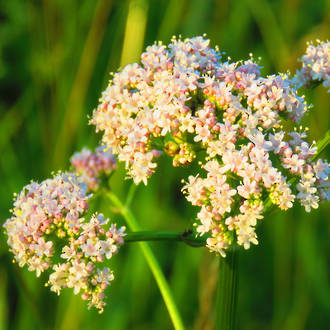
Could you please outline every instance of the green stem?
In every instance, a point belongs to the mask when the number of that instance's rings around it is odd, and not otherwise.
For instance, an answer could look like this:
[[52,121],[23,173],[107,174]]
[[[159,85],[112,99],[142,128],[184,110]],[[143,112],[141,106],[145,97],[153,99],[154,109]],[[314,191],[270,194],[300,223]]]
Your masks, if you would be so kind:
[[218,283],[216,303],[216,313],[215,330],[234,330],[236,327],[236,311],[238,291],[238,250],[227,251],[227,255],[225,258],[219,257],[219,268]]
[[330,142],[330,130],[328,130],[325,134],[323,138],[319,140],[316,144],[317,150],[316,154],[313,156],[312,160],[316,160],[320,155],[325,148],[327,147]]
[[[180,315],[171,292],[169,286],[163,273],[158,262],[153,253],[149,245],[145,242],[139,242],[139,244],[150,269],[156,281],[161,293],[167,308],[173,324],[175,329],[179,330],[184,329],[184,326]],[[118,198],[115,194],[111,192],[107,192],[107,196],[110,200],[119,210],[122,215],[125,219],[129,228],[133,231],[139,231],[140,227],[137,221],[132,213]]]
[[125,207],[128,208],[129,208],[133,200],[135,192],[136,192],[138,186],[136,184],[132,183],[130,186],[126,199],[125,203]]
[[202,247],[206,245],[206,237],[195,237],[192,233],[188,232],[184,232],[164,231],[159,232],[149,231],[139,231],[137,232],[129,232],[125,237],[125,242],[149,241],[173,241],[182,242],[190,246],[197,247]]
[[16,279],[18,283],[20,288],[23,292],[27,301],[30,305],[32,309],[35,314],[36,319],[41,329],[46,329],[48,328],[41,314],[35,297],[33,293],[28,287],[24,278],[21,273],[21,272],[15,264],[13,267],[15,279]]

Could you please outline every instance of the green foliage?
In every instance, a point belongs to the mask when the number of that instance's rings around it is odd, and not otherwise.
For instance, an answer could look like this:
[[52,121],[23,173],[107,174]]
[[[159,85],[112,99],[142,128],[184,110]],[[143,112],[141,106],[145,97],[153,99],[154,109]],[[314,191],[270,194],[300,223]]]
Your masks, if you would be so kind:
[[[88,123],[88,119],[109,79],[108,72],[113,71],[128,61],[139,57],[141,49],[159,39],[167,43],[174,33],[189,37],[206,33],[212,42],[234,59],[248,58],[250,52],[263,58],[261,63],[267,73],[290,70],[294,71],[298,65],[296,59],[304,53],[306,41],[317,38],[326,39],[329,28],[328,11],[330,2],[299,0],[230,0],[178,0],[82,1],[74,0],[30,1],[13,0],[1,2],[0,11],[0,220],[4,222],[12,205],[12,193],[17,192],[32,179],[39,180],[49,177],[51,171],[68,168],[70,155],[84,146],[96,146],[98,138]],[[324,205],[309,215],[299,208],[267,217],[258,228],[260,245],[240,254],[240,282],[238,302],[238,328],[246,330],[265,329],[326,329],[330,322],[329,251],[329,206]],[[116,277],[108,293],[108,304],[103,315],[87,310],[84,302],[69,290],[59,297],[42,286],[42,279],[12,264],[5,237],[1,231],[0,264],[0,329],[171,329],[171,323],[158,289],[142,255],[135,243],[126,244],[110,262]],[[204,248],[195,249],[183,244],[171,242],[150,243],[159,260],[172,289],[187,328],[196,329],[212,329],[215,318],[215,298],[218,260]],[[147,187],[140,186],[131,204],[143,230],[171,230],[184,231],[191,227],[196,210],[185,201],[180,191],[182,185],[179,178],[187,177],[187,168],[171,168],[170,160],[164,157]],[[329,97],[320,86],[307,94],[307,100],[315,105],[302,124],[308,125],[315,140],[320,139],[329,127]],[[121,165],[110,181],[121,198],[125,200],[129,184]],[[107,200],[99,201],[101,210],[109,214]],[[114,212],[111,217],[120,223],[124,220]]]

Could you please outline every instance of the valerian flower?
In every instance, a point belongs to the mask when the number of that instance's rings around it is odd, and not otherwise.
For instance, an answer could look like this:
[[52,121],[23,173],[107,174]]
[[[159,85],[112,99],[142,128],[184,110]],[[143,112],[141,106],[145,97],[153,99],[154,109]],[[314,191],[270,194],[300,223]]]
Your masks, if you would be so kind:
[[103,142],[120,160],[125,162],[127,170],[135,183],[143,182],[147,185],[147,180],[154,172],[157,165],[155,160],[162,151],[173,157],[173,166],[189,165],[196,157],[196,151],[200,146],[206,148],[214,155],[224,145],[234,146],[238,121],[246,136],[252,137],[259,126],[268,130],[279,125],[282,116],[286,116],[298,121],[308,109],[303,98],[299,96],[286,76],[275,75],[264,78],[260,76],[260,66],[251,59],[238,63],[220,62],[221,54],[218,49],[211,49],[208,40],[200,36],[182,41],[175,39],[167,46],[156,44],[148,48],[141,56],[141,64],[130,64],[114,75],[107,88],[103,93],[100,104],[93,114],[91,121],[96,127],[97,131],[104,131]]
[[[162,152],[173,158],[173,166],[187,166],[197,158],[201,166],[197,176],[190,176],[183,190],[189,202],[201,208],[197,216],[196,231],[201,235],[208,233],[207,246],[224,256],[227,248],[236,243],[247,249],[252,244],[259,244],[255,228],[269,204],[284,210],[292,207],[295,200],[299,200],[307,212],[318,207],[319,201],[328,197],[329,186],[328,182],[329,164],[324,160],[312,161],[318,149],[306,140],[308,132],[296,127],[309,108],[303,96],[298,94],[296,81],[285,74],[262,76],[259,65],[251,55],[249,60],[234,62],[221,60],[223,54],[217,48],[211,48],[209,40],[201,37],[182,40],[174,38],[168,46],[157,43],[149,47],[141,56],[141,64],[130,64],[114,75],[107,88],[102,95],[101,101],[91,120],[97,131],[103,132],[103,143],[117,155],[119,160],[125,162],[126,169],[136,184],[142,181],[145,185],[157,166],[156,160]],[[311,64],[306,64],[305,75],[326,82],[329,74],[328,43],[319,45],[317,50],[310,48],[309,54],[303,61],[317,62],[318,76],[310,71]],[[295,130],[285,130],[283,124],[289,121]]]
[[71,163],[77,174],[81,176],[82,181],[86,183],[90,191],[96,191],[99,187],[100,181],[100,177],[103,173],[108,175],[113,172],[116,168],[116,161],[111,152],[103,147],[97,147],[94,153],[90,150],[84,147],[80,153],[76,152],[71,158]]
[[89,207],[88,202],[87,186],[72,173],[61,173],[40,183],[33,182],[26,186],[16,197],[11,217],[5,222],[4,227],[8,236],[8,243],[16,261],[20,267],[27,265],[29,271],[36,271],[37,276],[48,269],[50,274],[48,284],[51,290],[59,294],[63,288],[73,288],[75,294],[82,293],[82,297],[89,300],[89,307],[94,306],[102,312],[105,304],[104,297],[104,291],[114,277],[112,271],[108,268],[98,268],[106,256],[107,260],[118,251],[118,247],[123,244],[124,227],[117,229],[115,224],[107,225],[110,219],[105,219],[102,214],[96,214],[88,221],[85,217]]
[[313,43],[309,43],[305,53],[300,60],[302,64],[302,68],[295,73],[294,81],[298,87],[307,87],[313,83],[318,82],[322,83],[325,88],[330,88],[330,41],[324,42],[317,40],[315,46]]

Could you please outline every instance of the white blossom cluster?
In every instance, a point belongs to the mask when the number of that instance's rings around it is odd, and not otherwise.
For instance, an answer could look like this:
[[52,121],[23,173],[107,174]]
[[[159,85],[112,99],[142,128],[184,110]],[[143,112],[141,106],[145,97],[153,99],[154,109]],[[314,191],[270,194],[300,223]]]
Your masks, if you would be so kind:
[[81,183],[75,175],[70,173],[61,173],[40,183],[33,182],[23,188],[16,198],[12,212],[12,217],[5,222],[4,227],[8,236],[8,243],[15,257],[16,261],[20,267],[27,265],[29,271],[35,271],[38,277],[46,270],[50,270],[49,283],[51,290],[59,294],[62,288],[73,288],[75,295],[82,291],[82,298],[89,300],[89,306],[95,306],[101,313],[105,304],[104,299],[104,291],[114,277],[110,268],[99,268],[98,264],[118,251],[118,247],[123,243],[124,227],[117,229],[115,224],[111,224],[109,228],[105,226],[109,220],[104,218],[102,214],[95,215],[88,221],[84,217],[89,207],[87,203],[90,196],[86,194],[87,188],[85,184]]
[[252,244],[258,243],[255,227],[258,220],[262,219],[265,205],[271,204],[285,210],[293,206],[294,200],[298,199],[308,212],[313,208],[317,208],[321,198],[329,198],[328,163],[322,160],[314,161],[317,150],[316,145],[307,143],[307,131],[297,127],[293,130],[284,129],[284,123],[289,122],[296,126],[308,109],[303,96],[299,96],[292,80],[284,74],[262,77],[259,65],[252,59],[236,62],[226,61],[222,62],[219,50],[210,48],[209,41],[201,36],[185,40],[175,39],[167,46],[157,43],[149,47],[141,57],[141,64],[130,64],[114,75],[103,95],[91,121],[103,135],[103,143],[125,163],[129,174],[137,185],[141,180],[145,184],[156,168],[156,158],[164,152],[173,158],[173,166],[188,165],[197,158],[201,165],[199,175],[190,177],[183,189],[189,202],[201,208],[198,214],[197,233],[210,235],[207,244],[209,248],[223,255],[229,246],[236,243],[247,248]]
[[330,90],[330,41],[324,42],[317,40],[315,46],[313,43],[309,43],[305,53],[300,60],[302,64],[302,68],[296,72],[296,76],[294,77],[294,81],[298,87],[307,87],[314,82],[321,82],[324,87],[328,88],[328,93]]
[[193,160],[194,154],[189,145],[179,138],[184,135],[200,131],[202,139],[203,131],[202,125],[196,126],[196,120],[204,115],[196,116],[192,113],[191,107],[196,103],[201,86],[206,84],[198,80],[203,80],[202,75],[209,72],[216,73],[218,64],[219,52],[209,47],[209,41],[198,37],[186,41],[174,40],[168,48],[160,44],[156,44],[148,48],[141,56],[142,65],[135,64],[127,65],[121,72],[116,73],[102,97],[101,103],[94,112],[90,123],[96,125],[97,131],[104,131],[103,142],[114,154],[118,155],[118,159],[125,162],[130,175],[136,184],[142,181],[146,184],[148,179],[157,166],[153,159],[158,157],[163,150],[168,150],[168,153],[175,153],[174,158],[175,164],[180,165],[188,163]]

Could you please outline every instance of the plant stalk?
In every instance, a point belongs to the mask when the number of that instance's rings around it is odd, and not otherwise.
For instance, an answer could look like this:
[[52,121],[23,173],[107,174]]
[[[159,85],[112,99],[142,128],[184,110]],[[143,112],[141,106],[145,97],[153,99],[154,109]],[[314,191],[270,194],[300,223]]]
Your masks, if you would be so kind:
[[315,161],[326,148],[329,145],[330,141],[330,130],[328,130],[325,134],[322,139],[321,139],[316,143],[317,151],[315,155],[313,156],[312,160]]
[[129,232],[124,238],[126,243],[127,242],[150,241],[171,241],[182,242],[190,246],[195,247],[205,247],[206,243],[206,237],[195,237],[192,233],[188,232],[163,231],[156,232],[154,231],[139,231],[137,232]]
[[[140,247],[159,288],[164,301],[167,308],[174,327],[177,330],[183,330],[184,328],[183,322],[171,292],[170,288],[164,275],[159,264],[150,247],[146,242],[139,242]],[[115,194],[110,191],[106,193],[107,196],[113,204],[117,207],[121,214],[125,219],[128,226],[132,231],[140,231],[140,227],[137,221],[132,213],[129,208],[124,205]]]
[[219,256],[219,265],[218,284],[216,302],[215,330],[232,330],[236,329],[236,313],[238,290],[238,250],[231,250],[226,253],[228,255],[224,258]]

